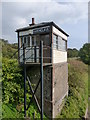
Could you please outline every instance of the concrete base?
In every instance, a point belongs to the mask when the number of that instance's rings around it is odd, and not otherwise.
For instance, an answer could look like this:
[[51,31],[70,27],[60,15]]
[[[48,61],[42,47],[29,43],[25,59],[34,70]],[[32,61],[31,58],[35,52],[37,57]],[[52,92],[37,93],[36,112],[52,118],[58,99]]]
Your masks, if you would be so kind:
[[58,115],[60,113],[61,109],[60,108],[61,103],[62,105],[62,101],[66,95],[67,97],[68,95],[68,64],[66,63],[60,63],[62,64],[58,63],[60,64],[54,64],[53,69],[54,74],[53,72],[54,79],[53,82],[54,82],[53,93],[53,102],[54,100],[53,105],[53,118],[55,118],[57,114]]

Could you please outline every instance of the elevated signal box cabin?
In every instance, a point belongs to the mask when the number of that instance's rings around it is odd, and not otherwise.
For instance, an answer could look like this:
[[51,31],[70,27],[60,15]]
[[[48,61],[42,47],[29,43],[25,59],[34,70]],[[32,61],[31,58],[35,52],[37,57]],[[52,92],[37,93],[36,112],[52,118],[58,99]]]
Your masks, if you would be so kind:
[[[29,24],[29,26],[22,28],[16,30],[16,31],[18,35],[18,42],[19,54],[18,52],[19,63],[22,64],[23,62],[23,42],[25,45],[25,63],[29,69],[27,72],[28,72],[32,79],[32,83],[37,84],[37,82],[40,76],[39,68],[40,60],[40,41],[43,41],[43,58],[44,76],[44,112],[47,116],[51,118],[55,118],[60,112],[62,104],[62,99],[63,101],[64,97],[68,95],[68,74],[67,55],[67,40],[69,36],[68,34],[53,22],[44,22],[36,24],[35,25],[34,18],[32,18],[32,24]],[[40,94],[39,96],[40,91],[38,88],[38,92],[36,94],[37,98],[40,99]]]

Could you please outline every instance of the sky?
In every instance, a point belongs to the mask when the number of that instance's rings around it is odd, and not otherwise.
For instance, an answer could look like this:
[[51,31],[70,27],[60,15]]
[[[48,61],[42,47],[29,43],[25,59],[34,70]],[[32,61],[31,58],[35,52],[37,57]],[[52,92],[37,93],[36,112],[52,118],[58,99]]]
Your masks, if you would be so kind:
[[0,17],[0,22],[2,21],[2,24],[0,25],[2,28],[2,36],[0,33],[0,37],[9,41],[9,43],[16,43],[17,41],[17,35],[15,32],[16,29],[19,28],[27,26],[31,23],[32,16],[33,17],[35,18],[35,23],[45,22],[52,21],[54,22],[67,33],[69,34],[68,43],[68,48],[75,48],[80,49],[83,45],[83,44],[88,42],[88,0],[71,0],[73,1],[67,0],[63,0],[63,2],[59,0],[43,0],[43,2],[42,2],[39,0],[33,0],[33,2],[29,0],[12,0],[14,2],[11,2],[11,0],[2,0],[1,2],[2,4],[2,12],[1,10],[2,15],[2,19]]

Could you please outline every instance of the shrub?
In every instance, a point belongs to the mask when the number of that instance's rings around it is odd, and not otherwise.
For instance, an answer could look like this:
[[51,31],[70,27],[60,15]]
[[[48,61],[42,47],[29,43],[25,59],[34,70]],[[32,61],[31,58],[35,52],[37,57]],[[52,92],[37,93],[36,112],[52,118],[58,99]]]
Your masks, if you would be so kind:
[[22,71],[23,73],[22,68],[19,67],[18,64],[17,60],[13,59],[14,60],[10,60],[6,58],[4,58],[2,62],[3,63],[2,66],[2,74],[3,72],[2,77],[2,89],[3,93],[2,91],[3,102],[6,103],[14,103],[14,104],[18,102],[21,102],[21,98],[23,98],[23,87],[24,85],[22,73]]

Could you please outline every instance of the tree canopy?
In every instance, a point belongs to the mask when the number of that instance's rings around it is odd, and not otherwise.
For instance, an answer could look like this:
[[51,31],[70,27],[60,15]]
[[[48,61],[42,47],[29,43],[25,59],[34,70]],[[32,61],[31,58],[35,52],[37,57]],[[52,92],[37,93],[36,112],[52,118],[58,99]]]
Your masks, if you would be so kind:
[[90,43],[87,43],[83,45],[83,46],[79,51],[79,55],[82,61],[85,63],[90,65]]
[[[13,43],[13,44],[8,43],[8,40],[0,39],[2,42],[2,57],[11,58],[16,51],[18,50],[18,46],[17,43]],[[18,53],[13,57],[16,58],[18,57]]]
[[78,52],[79,52],[76,48],[70,49],[72,48],[68,48],[67,54],[68,56],[68,58],[77,57],[78,57]]

